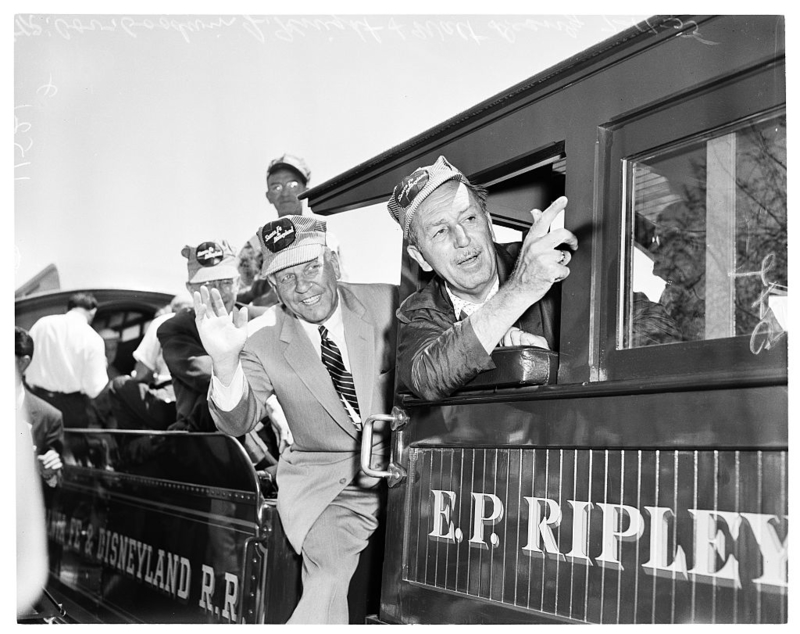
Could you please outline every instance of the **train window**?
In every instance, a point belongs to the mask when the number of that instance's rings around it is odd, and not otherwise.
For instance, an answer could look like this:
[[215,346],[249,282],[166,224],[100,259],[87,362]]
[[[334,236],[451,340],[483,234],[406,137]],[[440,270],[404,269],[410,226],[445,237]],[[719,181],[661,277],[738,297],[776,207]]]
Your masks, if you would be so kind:
[[521,231],[512,232],[497,228],[504,227],[522,230],[527,230],[531,223],[530,209],[537,208],[543,210],[554,200],[564,194],[566,166],[566,159],[559,147],[552,151],[557,153],[511,174],[505,174],[501,177],[489,180],[483,175],[473,176],[474,181],[482,183],[487,187],[488,193],[487,207],[492,217],[497,241],[502,242],[518,241],[523,238]]
[[625,161],[627,223],[630,229],[623,306],[618,345],[627,348],[744,336],[752,337],[752,349],[765,345],[761,331],[786,331],[787,289],[786,119],[785,113],[749,120]]
[[123,329],[121,333],[121,341],[125,342],[133,340],[137,340],[141,338],[144,333],[144,329],[141,324],[135,324],[137,325],[130,326]]
[[599,132],[603,150],[598,166],[607,175],[602,191],[605,213],[600,241],[602,258],[598,281],[603,302],[599,305],[596,380],[635,380],[670,376],[679,381],[750,382],[785,377],[787,362],[786,310],[787,296],[787,161],[785,90],[782,74],[760,67],[688,93],[673,94],[607,123]]

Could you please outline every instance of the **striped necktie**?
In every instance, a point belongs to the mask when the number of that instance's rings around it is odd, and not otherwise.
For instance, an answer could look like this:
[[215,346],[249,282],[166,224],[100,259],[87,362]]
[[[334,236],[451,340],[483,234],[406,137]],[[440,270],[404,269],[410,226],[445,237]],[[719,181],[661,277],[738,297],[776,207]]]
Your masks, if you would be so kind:
[[351,373],[346,370],[341,353],[337,346],[328,336],[328,330],[323,326],[319,326],[319,330],[321,337],[321,358],[331,377],[333,384],[343,403],[348,403],[353,410],[360,416],[354,383]]

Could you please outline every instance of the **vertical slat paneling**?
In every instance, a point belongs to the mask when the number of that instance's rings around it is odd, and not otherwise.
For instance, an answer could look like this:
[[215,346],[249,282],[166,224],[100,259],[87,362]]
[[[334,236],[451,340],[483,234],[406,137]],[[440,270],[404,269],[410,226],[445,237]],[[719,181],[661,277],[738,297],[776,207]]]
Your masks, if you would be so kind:
[[[779,584],[765,590],[752,581],[764,573],[759,540],[777,539],[781,545],[787,540],[787,454],[783,452],[457,448],[411,448],[409,465],[408,520],[405,536],[404,579],[436,588],[589,623],[729,623],[786,622],[788,594]],[[572,534],[577,524],[572,502],[587,507],[586,535]],[[546,552],[544,533],[550,532],[557,552]],[[446,509],[433,509],[434,490],[445,492],[439,496]],[[641,522],[641,532],[622,538],[633,522]],[[590,562],[566,556],[573,551],[587,553]],[[431,537],[435,520],[445,538]],[[750,514],[762,533],[755,534],[746,517]],[[498,508],[503,512],[495,521],[488,518]],[[483,517],[476,517],[476,505],[483,505]],[[525,498],[545,500],[543,504],[529,503]],[[449,527],[451,521],[454,538],[446,538]],[[721,570],[726,561],[734,572]]]

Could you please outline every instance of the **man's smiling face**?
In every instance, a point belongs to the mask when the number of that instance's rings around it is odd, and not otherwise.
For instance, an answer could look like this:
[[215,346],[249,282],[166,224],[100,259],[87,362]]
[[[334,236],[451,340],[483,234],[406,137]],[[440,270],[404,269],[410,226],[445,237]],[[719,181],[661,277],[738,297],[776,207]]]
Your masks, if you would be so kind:
[[408,245],[409,254],[427,271],[433,270],[448,283],[451,291],[460,298],[474,302],[482,302],[491,289],[497,276],[496,259],[492,230],[488,214],[482,210],[474,196],[464,185],[456,181],[448,181],[440,186],[424,200],[414,215],[410,229],[415,237],[414,244]]
[[317,324],[324,322],[336,309],[338,302],[337,287],[338,289],[339,268],[337,256],[327,248],[316,260],[283,269],[270,276],[279,298],[290,312],[306,322]]

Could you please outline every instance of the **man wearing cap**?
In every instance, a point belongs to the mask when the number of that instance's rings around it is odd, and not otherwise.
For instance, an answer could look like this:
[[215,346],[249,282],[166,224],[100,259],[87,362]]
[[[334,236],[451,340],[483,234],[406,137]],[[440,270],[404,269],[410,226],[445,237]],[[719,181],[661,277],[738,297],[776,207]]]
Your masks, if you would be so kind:
[[[267,199],[275,208],[279,218],[289,215],[304,215],[303,203],[298,196],[306,191],[311,177],[311,172],[303,159],[287,152],[269,162],[266,177],[267,190],[266,195]],[[248,289],[239,295],[238,301],[255,306],[271,306],[277,303],[277,295],[266,279],[262,269]],[[335,252],[339,261],[340,279],[346,279],[338,240],[334,234],[327,231],[327,246]],[[253,236],[239,254],[240,262],[246,262],[254,256],[248,245],[256,245],[258,238]],[[316,217],[310,213],[305,215]]]
[[[258,318],[261,327],[247,338],[245,308],[230,315],[215,289],[194,294],[198,329],[214,365],[209,402],[213,419],[220,430],[232,435],[243,435],[263,416],[266,399],[275,394],[283,407],[295,443],[280,455],[277,474],[279,513],[289,541],[303,559],[303,594],[289,623],[348,623],[347,588],[364,547],[377,526],[382,494],[379,480],[366,476],[360,469],[360,430],[362,421],[373,414],[385,413],[392,407],[397,289],[393,285],[339,283],[338,256],[327,246],[325,221],[306,216],[286,216],[260,227],[258,234],[263,249],[265,270],[281,302]],[[385,464],[388,448],[387,427],[376,425],[373,447],[374,467]]]
[[[172,379],[176,405],[176,422],[169,429],[184,429],[190,431],[217,431],[208,411],[207,395],[211,373],[211,360],[203,346],[196,328],[194,310],[189,308],[182,310],[159,326],[156,334],[162,349],[162,354]],[[186,287],[191,294],[203,286],[216,288],[227,308],[232,309],[235,303],[239,280],[237,261],[227,240],[203,242],[195,247],[186,245],[180,254],[187,259],[188,279]]]
[[409,254],[423,270],[437,273],[426,287],[409,296],[397,311],[400,326],[397,364],[402,382],[420,397],[433,400],[445,397],[466,384],[479,373],[495,367],[490,355],[496,345],[531,345],[551,349],[556,345],[554,305],[547,294],[553,284],[566,278],[572,250],[578,248],[575,236],[564,228],[547,233],[556,215],[566,207],[566,197],[559,198],[543,212],[533,211],[534,224],[523,242],[504,245],[495,243],[490,217],[486,207],[486,190],[473,184],[441,155],[434,164],[416,170],[396,186],[388,203],[389,212],[402,227]]
[[[159,326],[156,333],[162,349],[162,355],[171,376],[175,396],[176,420],[168,429],[196,432],[213,432],[218,431],[210,416],[207,397],[211,375],[211,358],[204,348],[196,326],[194,308],[185,308]],[[186,245],[180,253],[187,258],[188,280],[185,287],[191,294],[203,289],[216,289],[226,310],[232,310],[236,303],[239,275],[235,254],[226,240],[204,242],[195,247]],[[292,443],[292,439],[277,401],[271,398],[265,409],[265,419],[269,419],[275,434],[274,441],[260,421],[253,433],[241,436],[242,442],[257,469],[264,469],[275,460],[271,455],[278,452],[272,444]]]
[[269,202],[276,208],[279,218],[289,215],[303,215],[302,201],[297,196],[307,190],[311,174],[305,162],[300,158],[287,153],[281,156],[272,160],[268,165],[266,177],[267,188],[266,195]]
[[[269,162],[266,174],[266,198],[275,208],[279,218],[289,215],[303,215],[302,201],[297,196],[307,190],[311,172],[303,159],[286,153],[285,153]],[[278,302],[277,295],[260,269],[238,296],[237,300],[246,305],[270,307]],[[252,236],[239,253],[240,268],[250,266],[261,257],[257,236]]]

